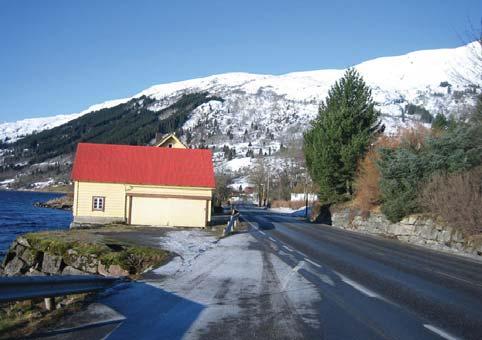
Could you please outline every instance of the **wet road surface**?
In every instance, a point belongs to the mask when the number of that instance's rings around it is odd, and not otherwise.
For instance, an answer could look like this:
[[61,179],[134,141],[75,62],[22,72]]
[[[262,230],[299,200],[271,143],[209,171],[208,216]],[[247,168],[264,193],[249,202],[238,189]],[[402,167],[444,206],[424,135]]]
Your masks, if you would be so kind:
[[306,223],[302,219],[254,208],[241,208],[241,215],[252,227],[251,233],[260,241],[269,244],[280,258],[317,287],[321,298],[318,307],[319,326],[317,330],[319,338],[347,338],[426,339],[435,338],[456,339],[482,339],[482,263],[472,259],[459,257],[404,244],[394,240],[390,240],[338,229],[328,226]]

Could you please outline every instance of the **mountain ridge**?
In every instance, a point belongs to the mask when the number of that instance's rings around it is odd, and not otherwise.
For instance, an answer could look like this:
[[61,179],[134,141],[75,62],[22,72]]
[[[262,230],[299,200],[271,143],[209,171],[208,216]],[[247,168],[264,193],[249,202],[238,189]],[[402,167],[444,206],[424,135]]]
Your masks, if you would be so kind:
[[[55,127],[86,114],[104,108],[112,107],[142,96],[152,96],[158,99],[189,88],[196,88],[201,89],[208,87],[215,91],[221,86],[238,87],[252,94],[263,88],[269,88],[278,94],[294,100],[315,100],[321,102],[332,84],[341,77],[346,69],[321,69],[310,71],[298,71],[277,75],[242,72],[231,72],[161,84],[152,85],[130,97],[115,99],[92,105],[79,113],[65,114],[48,117],[30,118],[12,122],[0,123],[0,141],[13,141],[25,135]],[[364,77],[366,81],[374,90],[375,101],[381,101],[396,94],[401,92],[402,96],[408,96],[408,101],[415,101],[418,89],[428,86],[434,88],[441,82],[446,81],[457,86],[462,86],[457,81],[457,75],[452,73],[464,73],[462,65],[470,60],[470,56],[481,47],[475,42],[458,47],[415,51],[397,56],[380,57],[362,62],[354,66]],[[473,75],[462,75],[477,84],[480,84],[480,79],[471,79]],[[404,67],[394,67],[394,65],[404,65]],[[429,107],[429,111],[434,111],[434,107]],[[384,95],[378,95],[383,89]],[[429,80],[426,76],[431,71]],[[410,85],[404,88],[404,83]]]
[[[347,70],[332,70],[291,72],[283,75],[264,75],[241,72],[228,73],[170,83],[154,85],[130,97],[100,103],[72,116],[53,117],[36,124],[31,120],[0,124],[0,187],[32,188],[39,183],[68,183],[73,153],[77,142],[113,143],[143,145],[152,143],[156,133],[176,132],[185,143],[194,147],[208,147],[212,149],[215,165],[218,171],[235,173],[239,179],[246,175],[258,155],[267,156],[265,160],[278,169],[289,167],[291,161],[283,150],[297,148],[299,153],[303,134],[315,117],[330,88]],[[428,125],[437,113],[449,116],[462,117],[474,103],[482,84],[482,80],[469,71],[477,66],[472,58],[474,50],[480,54],[480,46],[473,43],[458,48],[412,52],[403,56],[378,58],[355,66],[372,90],[372,94],[387,133],[393,133],[399,128],[421,123]]]

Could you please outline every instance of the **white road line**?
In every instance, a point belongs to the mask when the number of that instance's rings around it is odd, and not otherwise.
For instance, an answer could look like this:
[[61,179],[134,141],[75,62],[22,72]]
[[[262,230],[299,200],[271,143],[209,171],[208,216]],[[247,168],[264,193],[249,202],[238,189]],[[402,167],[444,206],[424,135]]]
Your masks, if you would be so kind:
[[322,266],[317,263],[313,261],[308,258],[305,258],[304,260],[313,265],[319,268],[322,268]]
[[344,282],[360,292],[372,298],[381,298],[381,296],[367,288],[356,282],[352,280],[337,272],[335,272],[341,279]]
[[294,252],[294,250],[289,247],[285,245],[283,245],[284,248],[290,252]]
[[276,242],[276,240],[274,238],[270,237],[269,238],[272,242]]
[[456,340],[457,338],[438,328],[432,325],[428,324],[424,324],[424,327],[435,333],[445,339],[450,340]]
[[263,232],[264,231],[258,230],[260,234],[261,233],[263,235],[267,235]]
[[282,286],[282,291],[285,291],[288,285],[292,278],[298,271],[300,269],[303,267],[304,263],[303,261],[300,261],[285,278],[283,283]]
[[482,285],[471,281],[454,276],[443,272],[438,271],[434,271],[434,272],[449,278],[453,279],[470,284],[476,286],[482,286]]

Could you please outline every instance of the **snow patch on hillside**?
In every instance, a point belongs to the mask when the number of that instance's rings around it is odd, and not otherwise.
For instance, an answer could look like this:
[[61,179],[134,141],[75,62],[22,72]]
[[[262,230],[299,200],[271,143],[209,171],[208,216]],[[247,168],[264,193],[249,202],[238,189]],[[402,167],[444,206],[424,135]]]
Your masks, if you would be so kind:
[[[183,129],[197,129],[197,132],[206,133],[213,127],[205,125],[215,120],[218,125],[216,136],[210,136],[209,144],[218,145],[228,142],[225,135],[230,129],[234,137],[232,144],[238,144],[242,141],[245,130],[255,123],[264,129],[269,128],[273,143],[268,141],[255,147],[269,147],[287,137],[299,138],[317,113],[319,104],[324,100],[330,88],[346,71],[329,69],[312,71],[294,72],[282,75],[253,74],[240,72],[228,73],[152,86],[132,97],[148,96],[157,100],[149,109],[158,111],[173,103],[184,93],[205,92],[221,97],[225,101],[212,101],[196,108]],[[355,66],[372,88],[377,107],[382,113],[388,132],[393,132],[399,127],[414,123],[414,117],[402,117],[405,106],[409,103],[416,104],[424,107],[432,113],[457,114],[459,107],[473,104],[473,97],[463,95],[471,91],[467,83],[482,85],[482,81],[474,71],[474,55],[482,55],[480,46],[475,42],[458,48],[418,51],[399,56],[379,58],[367,61]],[[26,119],[19,121],[0,124],[0,140],[13,141],[27,134],[55,127],[90,112],[118,105],[132,98],[123,98],[94,105],[79,113],[50,117]],[[247,149],[245,148],[237,154],[244,156]],[[442,82],[450,86],[441,86]]]

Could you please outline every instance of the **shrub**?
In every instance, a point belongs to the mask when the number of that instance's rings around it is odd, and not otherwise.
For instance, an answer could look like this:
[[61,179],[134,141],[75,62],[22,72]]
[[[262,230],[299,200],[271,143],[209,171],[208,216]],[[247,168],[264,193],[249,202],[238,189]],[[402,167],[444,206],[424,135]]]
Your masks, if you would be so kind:
[[398,137],[393,137],[381,136],[374,145],[367,153],[363,159],[359,164],[356,178],[355,179],[355,195],[354,202],[356,207],[365,213],[370,211],[380,204],[380,187],[379,189],[380,173],[377,164],[379,157],[378,149],[382,147],[389,148],[395,148],[400,142]]
[[358,174],[355,180],[355,205],[360,209],[364,211],[369,211],[374,207],[378,205],[380,200],[379,181],[380,174],[376,163],[378,158],[378,154],[374,149],[371,149],[360,163],[359,166]]
[[452,173],[466,171],[482,163],[482,125],[471,125],[460,123],[456,126],[451,128],[439,135],[432,135],[420,128],[402,132],[399,146],[395,148],[380,147],[380,158],[378,162],[380,173],[380,185],[382,205],[381,209],[388,219],[395,222],[412,213],[420,212],[421,208],[417,199],[422,185],[434,174],[440,172]]
[[465,233],[470,234],[482,233],[482,166],[478,166],[467,172],[451,174],[438,174],[433,176],[424,186],[419,196],[420,205],[427,211],[440,216],[449,224],[462,229]]

